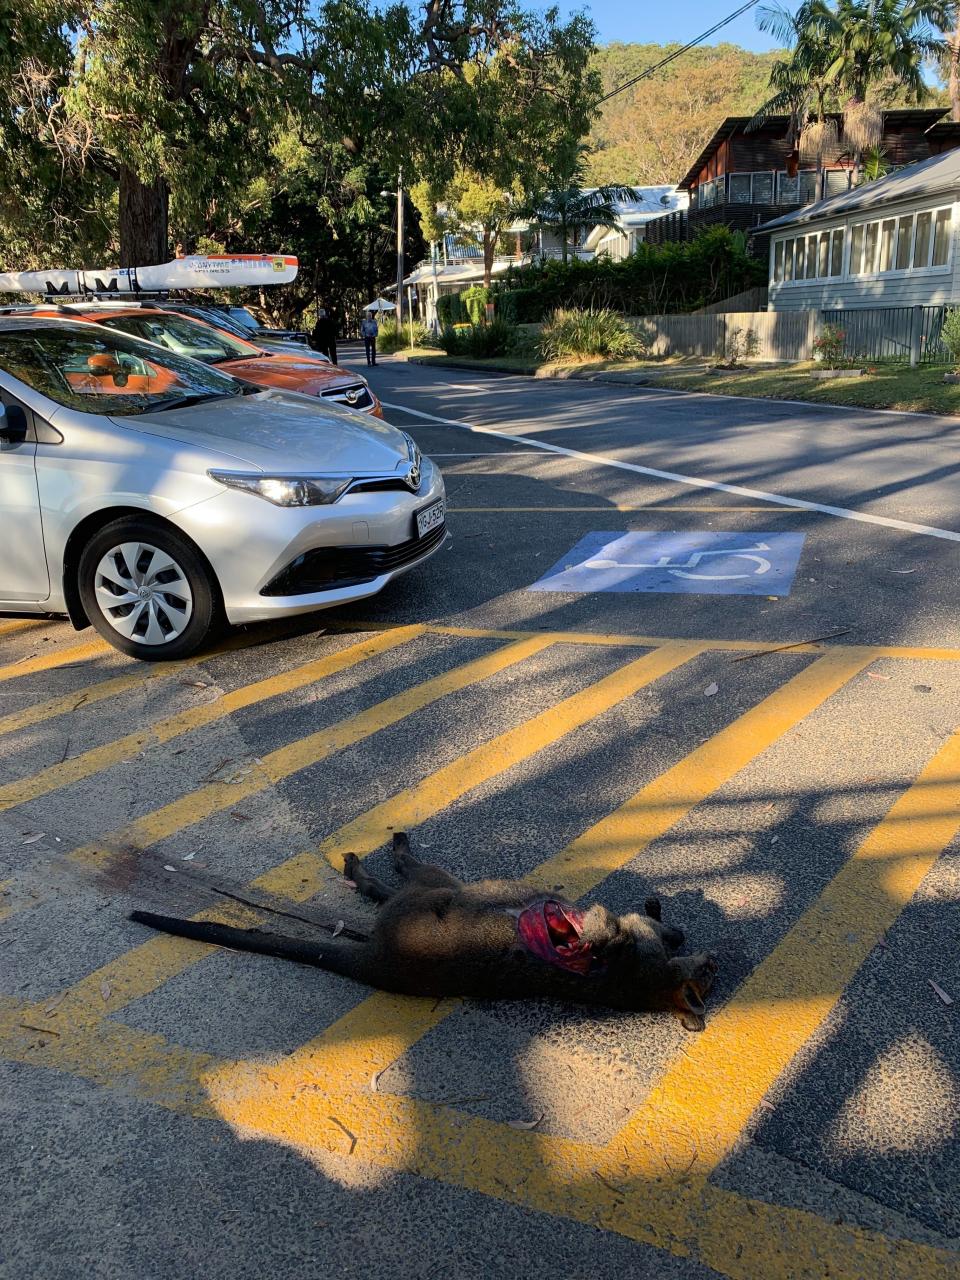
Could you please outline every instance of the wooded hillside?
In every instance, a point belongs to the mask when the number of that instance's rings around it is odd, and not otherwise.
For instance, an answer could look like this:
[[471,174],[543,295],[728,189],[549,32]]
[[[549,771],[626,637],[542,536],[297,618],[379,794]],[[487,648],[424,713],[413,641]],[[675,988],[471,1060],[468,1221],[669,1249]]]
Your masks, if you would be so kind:
[[[589,170],[590,180],[597,183],[615,182],[649,184],[676,182],[725,116],[733,114],[750,114],[764,101],[770,68],[778,54],[754,54],[729,43],[692,50],[653,76],[608,102],[590,137],[594,151]],[[674,45],[612,43],[599,49],[595,57],[607,93],[679,47]]]
[[[615,183],[650,185],[677,182],[726,115],[750,115],[769,97],[768,82],[771,64],[786,52],[753,53],[730,43],[690,50],[661,71],[611,100],[592,130],[588,179],[594,184]],[[598,49],[594,60],[607,93],[680,47],[675,45],[611,43]],[[949,104],[945,91],[933,84],[926,105]],[[908,106],[905,95],[893,94],[891,105],[901,99]]]

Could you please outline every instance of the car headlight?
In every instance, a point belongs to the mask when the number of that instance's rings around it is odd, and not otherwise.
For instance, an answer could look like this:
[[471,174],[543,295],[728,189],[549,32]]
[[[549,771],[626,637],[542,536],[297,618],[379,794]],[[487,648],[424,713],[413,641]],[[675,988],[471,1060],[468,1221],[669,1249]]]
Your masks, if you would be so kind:
[[303,476],[268,475],[257,473],[208,470],[210,478],[227,487],[251,493],[281,507],[297,507],[332,504],[353,484],[353,477],[315,475]]

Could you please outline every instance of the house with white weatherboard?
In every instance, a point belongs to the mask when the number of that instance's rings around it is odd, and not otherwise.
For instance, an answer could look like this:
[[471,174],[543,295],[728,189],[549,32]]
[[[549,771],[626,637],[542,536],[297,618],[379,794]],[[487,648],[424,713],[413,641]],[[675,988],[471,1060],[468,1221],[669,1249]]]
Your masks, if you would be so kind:
[[960,301],[960,255],[957,244],[960,189],[960,151],[954,150],[928,158],[838,195],[795,210],[765,224],[758,232],[769,235],[769,311],[784,311],[931,306]]

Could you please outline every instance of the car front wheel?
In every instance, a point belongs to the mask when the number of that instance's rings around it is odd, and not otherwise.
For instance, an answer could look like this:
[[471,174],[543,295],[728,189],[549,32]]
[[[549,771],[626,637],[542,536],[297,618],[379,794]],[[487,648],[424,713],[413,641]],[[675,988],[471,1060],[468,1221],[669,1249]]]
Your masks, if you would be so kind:
[[118,518],[95,534],[81,552],[78,589],[89,621],[113,646],[143,661],[172,660],[191,654],[212,638],[221,621],[218,583],[208,565],[184,536],[156,519],[135,516]]

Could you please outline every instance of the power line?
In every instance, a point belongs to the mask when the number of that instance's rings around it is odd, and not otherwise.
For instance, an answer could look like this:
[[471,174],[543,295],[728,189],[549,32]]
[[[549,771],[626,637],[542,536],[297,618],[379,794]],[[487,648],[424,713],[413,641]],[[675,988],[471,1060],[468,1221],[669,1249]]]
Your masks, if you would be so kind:
[[648,68],[601,98],[597,104],[600,105],[646,78],[696,46],[754,6],[759,0],[748,0],[745,4],[682,47]]

